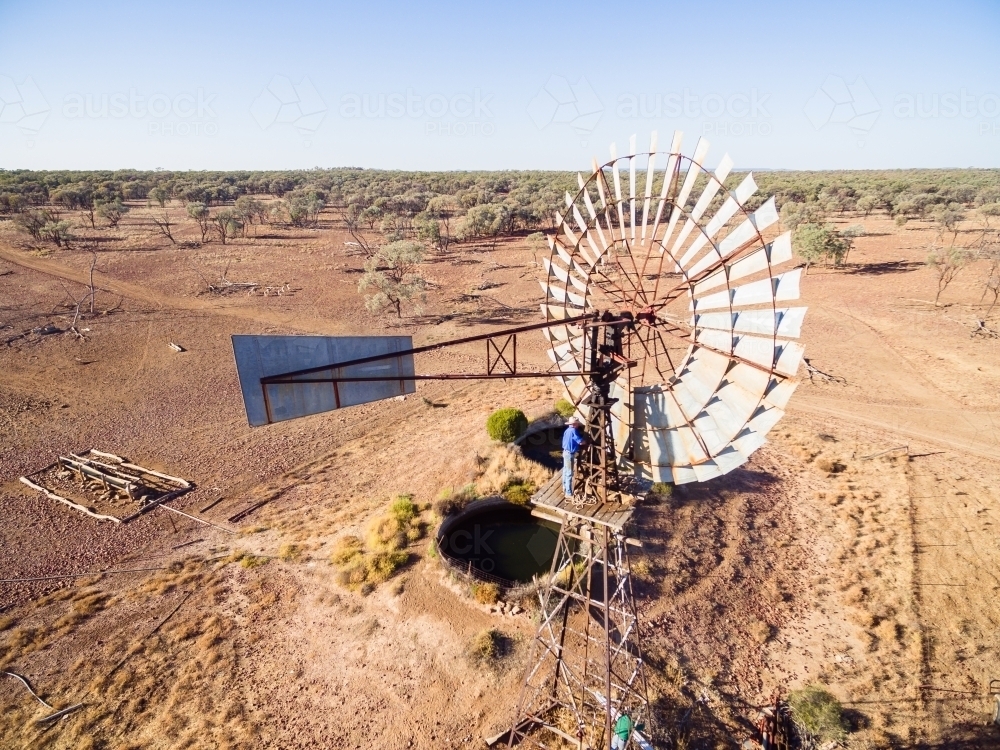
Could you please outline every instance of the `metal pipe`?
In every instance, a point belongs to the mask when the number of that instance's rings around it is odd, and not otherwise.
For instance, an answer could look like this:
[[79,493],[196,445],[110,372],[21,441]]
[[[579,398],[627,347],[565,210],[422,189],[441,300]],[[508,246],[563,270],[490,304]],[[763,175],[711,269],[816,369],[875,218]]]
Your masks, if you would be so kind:
[[484,334],[427,345],[419,347],[360,358],[344,362],[304,369],[278,375],[261,378],[261,383],[280,382],[275,379],[310,374],[332,369],[341,369],[352,366],[408,355],[412,355],[457,345],[476,342],[523,332],[538,330],[556,326],[597,319],[598,313],[589,314],[541,323],[506,329],[492,333]]
[[401,378],[398,374],[390,376],[340,377],[316,378],[302,379],[298,378],[292,379],[291,375],[277,376],[261,383],[265,385],[281,384],[360,382],[377,382],[403,380],[460,380],[559,377],[592,376],[600,373],[587,371],[579,372],[573,372],[515,373],[473,374],[449,373],[422,375],[406,375]]

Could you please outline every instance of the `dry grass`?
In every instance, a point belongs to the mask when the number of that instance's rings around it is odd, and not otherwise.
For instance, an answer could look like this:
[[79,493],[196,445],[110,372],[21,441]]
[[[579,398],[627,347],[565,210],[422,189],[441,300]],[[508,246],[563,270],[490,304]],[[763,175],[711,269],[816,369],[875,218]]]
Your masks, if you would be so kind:
[[479,498],[479,494],[474,484],[469,484],[456,491],[450,487],[442,489],[432,506],[435,514],[440,518],[459,512],[471,502]]
[[240,560],[240,566],[246,569],[251,569],[263,566],[269,561],[269,558],[262,556],[257,556],[249,553],[245,553]]
[[542,486],[550,480],[552,472],[544,467],[525,458],[518,447],[505,444],[496,444],[490,446],[486,454],[482,459],[479,473],[474,483],[478,494],[485,496],[501,494],[505,488],[513,484],[532,484],[536,487]]
[[[87,585],[38,600],[33,609],[51,627],[19,627],[9,631],[2,648],[16,647],[18,657],[42,647],[70,629],[92,620],[90,630],[101,638],[71,665],[49,674],[40,687],[57,708],[82,700],[87,706],[62,720],[56,733],[32,723],[38,707],[29,701],[12,706],[0,724],[0,746],[43,748],[132,748],[159,747],[167,737],[172,748],[212,747],[233,749],[255,745],[263,726],[249,698],[232,638],[236,624],[222,613],[205,617],[196,600],[216,608],[229,591],[224,565],[211,567],[193,558],[155,573],[133,588],[114,594]],[[157,633],[153,627],[182,601],[186,603]],[[192,601],[182,600],[178,585],[193,593]],[[110,666],[121,662],[121,667],[112,674]]]
[[487,583],[478,583],[473,585],[473,596],[477,602],[487,605],[495,604],[499,600],[500,590],[498,584],[486,582]]
[[282,561],[289,562],[296,562],[301,556],[302,552],[302,548],[298,545],[290,543],[285,543],[279,549],[278,556]]
[[652,568],[649,562],[645,559],[639,559],[630,562],[630,569],[633,576],[638,579],[644,581],[648,581],[652,580]]
[[488,629],[477,633],[470,645],[469,654],[472,660],[479,665],[486,666],[492,669],[497,669],[505,657],[509,656],[513,650],[513,640],[496,629]]
[[514,588],[509,590],[506,595],[506,600],[521,607],[523,609],[529,612],[537,612],[540,608],[540,601],[539,594],[544,587],[539,579],[536,578],[532,581],[521,584]]
[[370,592],[376,585],[386,582],[409,561],[410,556],[405,547],[423,536],[426,527],[419,515],[418,509],[409,496],[401,495],[393,499],[386,513],[375,517],[369,524],[365,540],[353,535],[342,537],[336,542],[331,558],[331,563],[338,568],[338,581],[345,587],[365,593]]

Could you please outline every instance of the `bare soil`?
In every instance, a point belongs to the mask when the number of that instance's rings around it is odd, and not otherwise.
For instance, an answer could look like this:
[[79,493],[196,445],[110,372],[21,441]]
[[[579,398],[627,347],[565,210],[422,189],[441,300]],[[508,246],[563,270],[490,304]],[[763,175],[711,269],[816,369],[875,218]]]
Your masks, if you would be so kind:
[[[432,500],[475,479],[490,448],[483,422],[496,407],[516,405],[534,419],[548,415],[560,393],[547,381],[420,383],[417,395],[256,429],[247,427],[229,342],[231,333],[405,334],[422,344],[538,320],[538,270],[527,240],[504,240],[494,249],[465,245],[429,259],[423,268],[431,286],[425,308],[400,320],[370,316],[357,289],[362,261],[327,214],[317,229],[256,228],[257,236],[198,247],[193,226],[177,233],[178,246],[163,245],[137,206],[116,230],[97,230],[96,305],[76,323],[84,338],[65,332],[85,291],[92,256],[78,249],[34,249],[0,223],[0,490],[0,579],[35,579],[0,584],[0,669],[21,673],[55,709],[86,704],[57,723],[33,723],[50,713],[15,679],[0,675],[0,745],[13,748],[474,747],[509,722],[534,627],[530,615],[501,615],[476,602],[431,553],[426,538],[411,545],[409,562],[392,579],[363,594],[341,586],[329,558],[340,536],[361,535],[396,493],[410,493],[433,525]],[[870,218],[845,268],[811,268],[802,285],[808,313],[803,336],[811,364],[845,382],[804,379],[783,420],[747,466],[714,482],[680,488],[668,502],[638,508],[636,533],[644,540],[639,600],[660,732],[689,747],[734,747],[751,735],[750,720],[773,691],[823,684],[842,701],[851,724],[849,747],[997,747],[1000,736],[986,726],[988,679],[1000,678],[1000,503],[998,451],[1000,340],[969,336],[980,307],[982,268],[965,268],[935,306],[936,279],[924,263],[931,227]],[[197,489],[171,504],[234,533],[158,509],[125,526],[97,522],[28,490],[16,480],[66,453],[94,447],[195,482]],[[428,355],[418,364],[424,372],[482,370],[483,351],[471,347]],[[513,654],[487,667],[469,653],[477,633],[495,627],[513,640]],[[211,293],[207,284],[225,274],[230,281],[254,281],[283,293]],[[543,338],[519,339],[518,358],[543,367]],[[227,520],[264,501],[236,523]]]

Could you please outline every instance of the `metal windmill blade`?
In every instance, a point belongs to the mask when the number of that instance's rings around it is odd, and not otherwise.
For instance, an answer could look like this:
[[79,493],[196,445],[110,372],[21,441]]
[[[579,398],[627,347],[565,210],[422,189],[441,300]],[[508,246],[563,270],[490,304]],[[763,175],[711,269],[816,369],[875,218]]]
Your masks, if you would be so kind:
[[[614,443],[620,470],[648,480],[681,483],[707,480],[730,471],[744,463],[781,416],[794,387],[803,349],[797,342],[806,308],[788,306],[799,297],[800,269],[780,270],[792,257],[790,235],[774,232],[778,217],[773,198],[760,202],[752,173],[731,188],[726,187],[734,162],[725,154],[712,171],[705,166],[710,145],[701,138],[690,157],[681,153],[682,134],[675,132],[668,151],[658,151],[654,132],[647,153],[636,153],[634,135],[627,155],[620,157],[612,144],[610,161],[599,167],[595,159],[590,176],[578,175],[579,192],[565,197],[566,209],[556,213],[557,233],[550,238],[542,310],[546,320],[557,321],[596,311],[609,311],[632,320],[622,343],[622,354],[636,365],[621,371],[611,389]],[[575,373],[587,371],[589,342],[578,322],[545,329],[551,358],[583,420],[589,416],[586,379]]]

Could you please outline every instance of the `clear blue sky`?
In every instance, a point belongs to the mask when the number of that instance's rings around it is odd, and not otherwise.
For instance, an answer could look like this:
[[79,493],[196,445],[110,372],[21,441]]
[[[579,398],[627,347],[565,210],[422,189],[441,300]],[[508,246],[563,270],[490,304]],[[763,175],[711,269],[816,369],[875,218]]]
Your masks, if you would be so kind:
[[351,166],[408,169],[586,168],[594,154],[603,160],[613,139],[623,151],[632,132],[643,147],[655,128],[664,146],[674,129],[684,130],[687,151],[701,134],[713,142],[710,163],[728,150],[739,167],[794,168],[1000,167],[1000,2],[990,0],[942,2],[644,3],[463,2],[426,4],[366,2],[245,2],[0,0],[0,168],[75,168],[268,169]]

